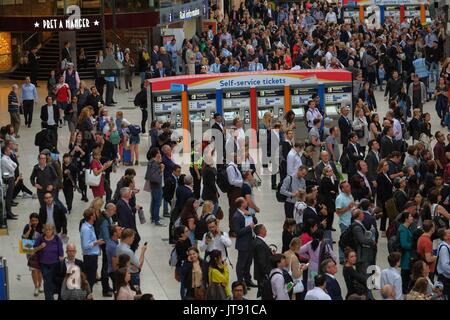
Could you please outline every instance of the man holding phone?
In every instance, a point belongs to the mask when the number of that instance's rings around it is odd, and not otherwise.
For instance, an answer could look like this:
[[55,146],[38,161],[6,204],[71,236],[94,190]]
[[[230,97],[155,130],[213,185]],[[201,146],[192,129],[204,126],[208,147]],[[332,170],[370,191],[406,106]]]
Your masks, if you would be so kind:
[[98,257],[100,253],[100,246],[106,243],[103,239],[97,239],[95,231],[93,226],[96,218],[95,213],[93,210],[89,208],[85,210],[83,215],[85,220],[81,227],[80,233],[84,267],[85,267],[85,273],[92,292],[96,280],[96,276],[98,264]]

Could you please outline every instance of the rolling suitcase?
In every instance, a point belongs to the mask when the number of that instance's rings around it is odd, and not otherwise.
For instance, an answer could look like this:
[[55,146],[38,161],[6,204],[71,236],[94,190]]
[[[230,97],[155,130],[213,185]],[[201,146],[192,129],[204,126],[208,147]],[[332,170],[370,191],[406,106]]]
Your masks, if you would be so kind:
[[8,300],[9,298],[8,278],[8,271],[6,263],[6,259],[2,257],[0,257],[0,300]]
[[129,148],[123,148],[123,156],[122,154],[123,164],[127,166],[128,166],[132,165],[131,160],[131,152]]

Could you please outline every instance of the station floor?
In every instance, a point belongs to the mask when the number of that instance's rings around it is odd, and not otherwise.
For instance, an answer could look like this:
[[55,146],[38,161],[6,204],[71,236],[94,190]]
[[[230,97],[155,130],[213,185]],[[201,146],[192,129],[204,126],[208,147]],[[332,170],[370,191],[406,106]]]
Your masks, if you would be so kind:
[[[179,284],[174,278],[174,270],[168,264],[171,247],[168,242],[168,228],[162,228],[151,225],[149,216],[150,194],[142,191],[137,196],[137,202],[144,207],[148,223],[138,226],[139,232],[142,238],[141,244],[147,241],[149,248],[146,254],[141,276],[141,285],[143,293],[152,293],[156,299],[163,300],[169,299],[174,300],[180,299],[179,292]],[[28,217],[31,212],[38,212],[39,207],[38,200],[26,199],[20,199],[18,206],[13,208],[13,212],[19,215],[19,219],[14,221],[9,220],[8,236],[0,236],[0,256],[6,257],[9,268],[9,287],[10,299],[17,300],[44,300],[43,293],[36,298],[32,295],[34,288],[24,255],[19,254],[19,242],[24,227],[28,222]],[[270,189],[270,176],[262,174],[263,183],[255,193],[256,202],[262,210],[258,216],[259,222],[266,225],[268,232],[267,243],[274,244],[281,250],[281,236],[284,217],[284,212],[282,204],[277,202],[274,191]],[[32,128],[27,128],[22,124],[20,129],[19,148],[19,156],[20,166],[26,185],[30,186],[29,178],[32,168],[37,162],[38,149],[34,144],[34,138],[40,127],[40,109],[46,94],[46,82],[39,82],[39,106],[34,111]],[[115,108],[109,108],[111,116],[118,110],[123,111],[126,119],[133,123],[140,123],[141,113],[139,108],[134,107],[133,100],[136,91],[128,95],[123,89],[115,91],[115,100],[119,102]],[[81,195],[76,193],[72,213],[68,217],[68,230],[69,242],[76,243],[78,250],[78,258],[81,258],[80,238],[78,228],[78,223],[82,216],[83,211],[89,204],[80,201]],[[9,115],[7,111],[7,96],[13,81],[0,81],[0,126],[9,124]],[[144,134],[141,138],[140,151],[140,157],[141,165],[133,167],[137,170],[136,185],[143,190],[146,165],[145,156],[148,149],[148,137]],[[387,247],[385,238],[381,238],[378,248],[377,263],[382,268],[387,267]],[[442,130],[447,133],[447,129],[440,127],[434,106],[434,101],[429,101],[423,109],[431,113],[433,131]],[[69,135],[67,126],[59,130],[59,143],[58,148],[62,154],[68,151]],[[376,91],[376,96],[380,117],[384,116],[387,109],[387,104],[383,99],[383,93]],[[111,176],[113,187],[123,174],[125,167],[119,167],[117,174]],[[337,277],[345,296],[346,288],[340,265]],[[99,282],[94,288],[94,299],[104,299],[101,294],[101,286]],[[220,203],[227,217],[228,208],[226,195],[221,195]],[[237,252],[234,248],[233,238],[233,249],[228,250],[232,263],[236,264]],[[221,229],[228,231],[228,218],[221,221]],[[246,295],[250,299],[255,299],[257,290],[253,289]],[[230,283],[236,279],[235,269],[230,271]],[[139,80],[134,78],[134,88],[139,88]],[[333,238],[337,241],[339,237],[339,231],[333,233]],[[88,198],[92,200],[92,193],[88,190]]]

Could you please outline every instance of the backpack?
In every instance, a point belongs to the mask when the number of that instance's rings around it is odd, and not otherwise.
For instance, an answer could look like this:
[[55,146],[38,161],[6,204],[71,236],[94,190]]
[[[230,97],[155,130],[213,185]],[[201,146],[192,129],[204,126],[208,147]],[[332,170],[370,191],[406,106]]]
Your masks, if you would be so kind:
[[128,128],[131,135],[135,135],[135,136],[140,134],[141,132],[141,127],[138,125],[129,125]]
[[209,214],[199,220],[195,227],[194,234],[196,240],[202,240],[205,233],[208,232],[207,221],[207,219],[211,216],[213,215]]
[[450,249],[448,247],[443,244],[442,244],[438,247],[437,252],[437,258],[435,264],[436,265],[435,272],[438,277],[440,275],[438,271],[438,268],[437,268],[440,257],[440,253],[443,246],[444,248],[444,245],[447,249],[449,257],[450,255]]
[[[227,169],[229,165],[225,165],[219,172],[218,170],[217,176],[216,183],[220,190],[225,193],[229,192],[231,190],[231,186],[228,179]],[[238,172],[237,171],[236,167],[233,166],[236,172]]]
[[400,236],[398,230],[397,230],[395,234],[391,235],[391,236],[388,240],[388,251],[389,253],[396,252],[401,252]]
[[283,274],[280,272],[274,272],[274,273],[269,276],[270,275],[265,275],[264,279],[262,281],[261,289],[262,287],[261,294],[261,299],[264,300],[275,300],[276,297],[273,296],[272,286],[271,281],[272,277],[277,274]]
[[357,248],[357,245],[355,240],[354,239],[353,234],[353,230],[354,224],[353,224],[345,230],[345,231],[341,233],[338,244],[339,244],[339,246],[344,252],[346,247],[348,247],[354,250],[358,249]]
[[178,256],[176,250],[175,246],[170,253],[169,262],[169,266],[174,267],[176,267],[178,262]]
[[[277,187],[276,196],[276,198],[278,202],[285,202],[287,200],[287,196],[281,194],[281,188],[284,181],[285,180],[281,181],[280,181]],[[289,176],[290,180],[289,186],[289,190],[293,189],[292,188],[292,178],[293,177]]]
[[118,131],[116,130],[117,131],[112,131],[109,137],[110,142],[114,145],[118,145],[120,142],[120,135]]
[[436,214],[436,211],[438,207],[438,204],[434,204],[432,205],[431,214],[431,218],[433,221],[435,225],[437,230],[442,229],[447,229],[448,227],[448,220],[445,218],[440,214]]

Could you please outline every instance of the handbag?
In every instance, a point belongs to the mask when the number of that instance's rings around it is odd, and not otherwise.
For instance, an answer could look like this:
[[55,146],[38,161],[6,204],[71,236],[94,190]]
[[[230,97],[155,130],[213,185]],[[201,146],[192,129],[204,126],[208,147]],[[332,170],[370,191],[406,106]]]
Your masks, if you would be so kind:
[[302,281],[302,277],[298,278],[294,278],[292,272],[292,260],[293,258],[291,256],[290,263],[290,264],[288,272],[291,277],[292,277],[294,284],[293,290],[293,294],[302,293],[304,290],[303,282]]
[[194,299],[197,300],[205,300],[206,295],[206,291],[205,288],[201,287],[197,287],[199,288],[194,288]]
[[398,213],[394,197],[392,197],[385,202],[385,207],[388,218],[392,221],[398,214]]
[[87,169],[85,176],[85,182],[87,186],[93,187],[97,187],[100,185],[101,181],[101,174],[97,175],[95,175],[92,169],[88,170]]
[[215,214],[216,219],[221,220],[224,218],[224,214],[222,208],[219,206],[217,210],[216,215]]
[[28,259],[27,266],[34,269],[40,269],[40,265],[39,258],[37,254],[32,254],[34,255],[30,255]]
[[225,290],[223,286],[219,283],[211,283],[208,288],[206,292],[206,300],[226,300],[227,298]]
[[146,218],[143,210],[142,207],[139,211],[138,209],[138,215],[140,223],[141,224],[145,224],[146,222]]
[[144,185],[143,190],[146,192],[151,192],[152,188],[151,190],[151,184],[149,180],[146,180]]

